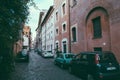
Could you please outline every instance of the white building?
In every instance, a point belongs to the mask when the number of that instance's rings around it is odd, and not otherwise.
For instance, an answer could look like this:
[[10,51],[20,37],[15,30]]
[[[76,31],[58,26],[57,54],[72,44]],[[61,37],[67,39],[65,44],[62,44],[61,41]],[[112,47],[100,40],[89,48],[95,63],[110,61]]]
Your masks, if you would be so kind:
[[29,49],[29,39],[27,35],[23,35],[23,48]]
[[[36,30],[36,36],[34,44],[34,48],[39,50],[43,50],[42,47],[42,42],[44,41],[41,41],[46,39],[43,38],[42,40],[42,33],[44,37],[43,31],[44,32],[43,30],[42,32],[42,28],[41,24],[47,12],[46,8],[45,10],[42,10],[39,15],[39,19],[38,26]],[[43,42],[43,44],[44,44],[44,43]]]
[[53,12],[54,10],[53,6],[51,6],[45,16],[41,24],[42,28],[41,32],[42,40],[42,50],[53,51],[54,53],[55,46],[54,48],[55,43],[54,45],[55,38],[54,27],[54,16]]

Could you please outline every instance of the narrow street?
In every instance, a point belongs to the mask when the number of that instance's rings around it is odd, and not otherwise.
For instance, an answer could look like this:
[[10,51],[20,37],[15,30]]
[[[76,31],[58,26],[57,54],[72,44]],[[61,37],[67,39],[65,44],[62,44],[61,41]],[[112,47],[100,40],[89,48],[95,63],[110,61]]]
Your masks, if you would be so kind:
[[30,59],[29,63],[23,62],[16,63],[15,70],[11,75],[11,79],[9,80],[81,80],[81,79],[73,75],[69,74],[67,70],[64,70],[59,67],[54,65],[53,60],[54,59],[45,59],[43,58],[39,55],[33,51],[31,51],[30,54]]

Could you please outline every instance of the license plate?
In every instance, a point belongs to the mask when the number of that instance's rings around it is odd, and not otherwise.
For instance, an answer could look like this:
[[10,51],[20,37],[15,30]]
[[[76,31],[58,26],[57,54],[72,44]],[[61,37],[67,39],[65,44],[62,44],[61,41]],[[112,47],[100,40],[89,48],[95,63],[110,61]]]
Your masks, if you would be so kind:
[[115,70],[117,68],[115,67],[108,67],[107,70]]

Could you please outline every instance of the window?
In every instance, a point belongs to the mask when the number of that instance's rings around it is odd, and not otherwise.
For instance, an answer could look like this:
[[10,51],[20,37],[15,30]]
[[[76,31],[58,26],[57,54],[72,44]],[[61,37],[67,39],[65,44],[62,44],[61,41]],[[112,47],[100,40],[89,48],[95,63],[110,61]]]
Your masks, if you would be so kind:
[[56,43],[56,48],[58,51],[58,43]]
[[102,51],[102,48],[100,47],[96,47],[95,46],[94,51]]
[[103,55],[100,55],[100,61],[101,63],[106,62],[110,62],[108,63],[114,62],[112,63],[116,62],[116,59],[114,55],[112,54],[114,53],[108,53],[110,52],[106,53],[103,53]]
[[62,6],[63,16],[65,13],[65,2]]
[[58,20],[58,12],[56,12],[56,20]]
[[76,5],[77,4],[77,0],[72,0],[72,7]]
[[65,57],[66,58],[73,58],[74,55],[70,54],[66,54]]
[[59,57],[61,58],[65,58],[64,57],[61,53]]
[[81,61],[87,61],[87,55],[81,55]]
[[75,55],[75,59],[77,60],[81,58],[81,55],[79,53],[76,57]]
[[63,43],[63,53],[66,53],[67,51],[67,45],[65,40]]
[[53,47],[51,43],[51,54],[52,52]]
[[56,34],[58,34],[58,29],[56,29]]
[[72,29],[72,38],[73,42],[76,42],[76,28],[74,26]]
[[98,17],[92,20],[93,24],[93,37],[96,38],[101,38],[102,36],[101,26],[101,22],[100,19],[102,18]]
[[67,31],[66,30],[66,24],[63,24],[63,32]]
[[50,38],[50,32],[49,34],[49,40]]
[[26,31],[26,36],[28,34]]

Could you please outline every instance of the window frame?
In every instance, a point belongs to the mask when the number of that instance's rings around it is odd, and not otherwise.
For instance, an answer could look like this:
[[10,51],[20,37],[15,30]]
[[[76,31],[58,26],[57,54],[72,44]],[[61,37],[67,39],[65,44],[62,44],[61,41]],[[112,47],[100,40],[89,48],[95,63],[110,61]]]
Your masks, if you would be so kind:
[[62,6],[62,14],[65,15],[66,11],[66,6],[65,2]]
[[[67,24],[66,20],[63,24],[62,22],[62,33],[67,32]],[[64,27],[65,24],[65,30],[64,30],[63,26]]]
[[99,16],[97,17],[92,19],[93,29],[93,39],[101,38],[102,36],[102,30],[101,21],[101,17]]
[[56,21],[58,21],[59,20],[58,11],[56,11],[55,16]]
[[71,3],[72,7],[71,5],[72,9],[76,4],[77,6],[77,0],[72,0]]
[[[59,35],[59,28],[56,28],[55,31],[56,35]],[[58,31],[58,32],[57,33],[57,31]]]
[[[65,14],[66,16],[67,10],[66,0],[61,4],[61,16],[63,17]],[[63,4],[64,6],[64,12],[63,9]]]
[[[72,42],[77,42],[77,32],[76,27],[73,27],[72,29]],[[75,30],[74,32],[73,30],[74,28]],[[75,38],[75,39],[74,40],[74,38]]]
[[[71,26],[71,42],[74,43],[72,44],[77,43],[78,39],[78,31],[77,24],[75,24]],[[76,41],[73,41],[73,37],[72,30],[74,28],[76,28]]]

